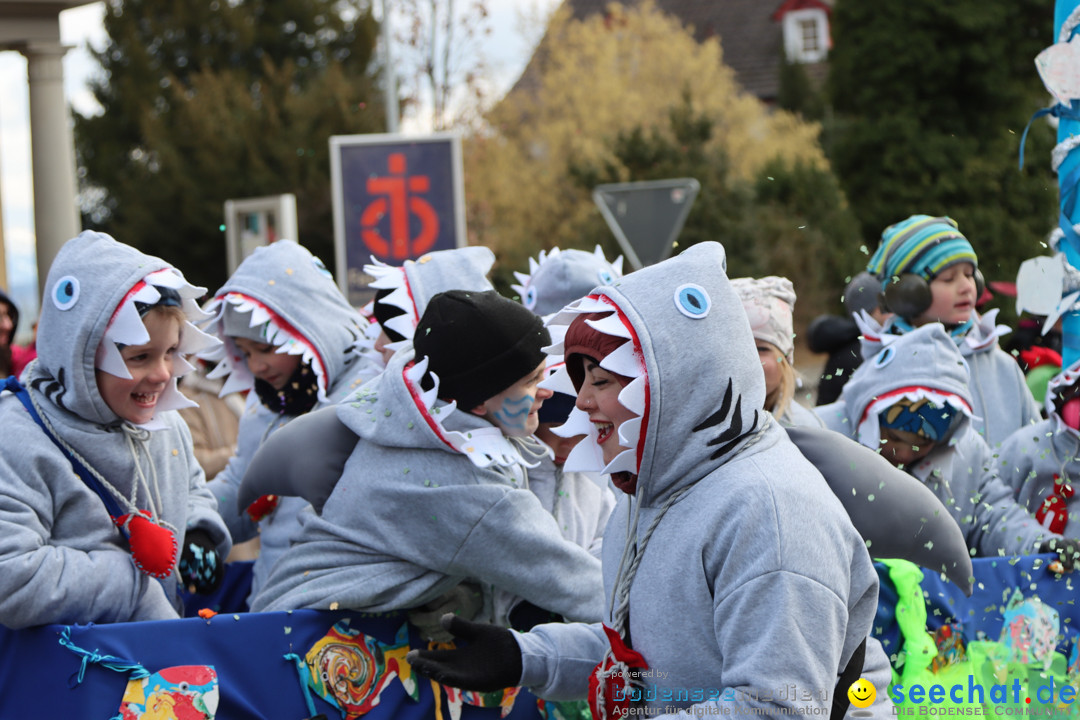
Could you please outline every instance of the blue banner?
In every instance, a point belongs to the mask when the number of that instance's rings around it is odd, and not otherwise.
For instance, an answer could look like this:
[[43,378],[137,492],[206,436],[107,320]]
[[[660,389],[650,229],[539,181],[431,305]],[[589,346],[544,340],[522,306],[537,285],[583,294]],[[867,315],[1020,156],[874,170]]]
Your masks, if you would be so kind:
[[363,717],[373,720],[408,720],[426,718],[498,719],[507,708],[506,718],[544,718],[543,704],[525,690],[507,698],[501,693],[477,696],[446,689],[413,672],[403,658],[409,647],[424,647],[401,613],[372,614],[302,610],[290,612],[218,614],[212,617],[153,622],[66,626],[54,625],[18,631],[0,627],[0,718],[138,718],[144,714],[158,718],[216,717],[231,720],[299,720],[324,713],[327,719]]

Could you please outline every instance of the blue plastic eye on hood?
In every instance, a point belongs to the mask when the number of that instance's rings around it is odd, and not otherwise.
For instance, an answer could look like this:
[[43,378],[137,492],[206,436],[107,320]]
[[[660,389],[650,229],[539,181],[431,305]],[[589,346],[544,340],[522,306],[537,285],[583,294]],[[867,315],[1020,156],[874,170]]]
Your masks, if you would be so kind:
[[52,294],[52,299],[54,304],[59,310],[64,311],[71,309],[78,301],[80,292],[79,281],[73,276],[64,276],[58,280],[53,289]]
[[682,314],[692,319],[702,319],[707,316],[711,308],[711,300],[704,288],[695,284],[684,284],[677,288],[674,295],[675,305]]

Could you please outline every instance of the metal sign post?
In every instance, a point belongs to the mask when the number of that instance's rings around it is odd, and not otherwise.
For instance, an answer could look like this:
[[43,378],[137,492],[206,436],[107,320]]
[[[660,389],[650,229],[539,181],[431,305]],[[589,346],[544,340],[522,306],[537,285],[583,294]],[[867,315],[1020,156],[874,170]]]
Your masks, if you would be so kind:
[[637,269],[660,262],[670,256],[672,249],[700,189],[698,181],[692,178],[673,179],[598,185],[593,192],[593,199],[633,268]]

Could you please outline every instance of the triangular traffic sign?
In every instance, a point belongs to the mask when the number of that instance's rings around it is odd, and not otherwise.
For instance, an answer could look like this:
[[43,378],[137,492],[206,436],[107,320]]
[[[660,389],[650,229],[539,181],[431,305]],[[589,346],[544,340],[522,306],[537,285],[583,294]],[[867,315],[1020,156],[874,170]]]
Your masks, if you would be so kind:
[[598,185],[593,192],[593,199],[633,268],[637,269],[660,262],[669,256],[700,188],[698,181],[692,178],[674,179]]

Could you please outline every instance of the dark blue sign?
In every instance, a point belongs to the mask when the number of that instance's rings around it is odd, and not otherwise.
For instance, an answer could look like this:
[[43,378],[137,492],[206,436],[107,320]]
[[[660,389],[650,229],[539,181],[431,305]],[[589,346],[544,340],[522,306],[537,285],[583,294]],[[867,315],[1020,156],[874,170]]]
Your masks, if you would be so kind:
[[453,135],[408,138],[397,135],[368,135],[330,138],[334,176],[335,231],[337,245],[339,276],[344,278],[343,290],[355,305],[362,304],[368,279],[361,269],[374,258],[391,265],[398,265],[434,250],[450,249],[464,245],[463,191],[461,185],[460,139]]

